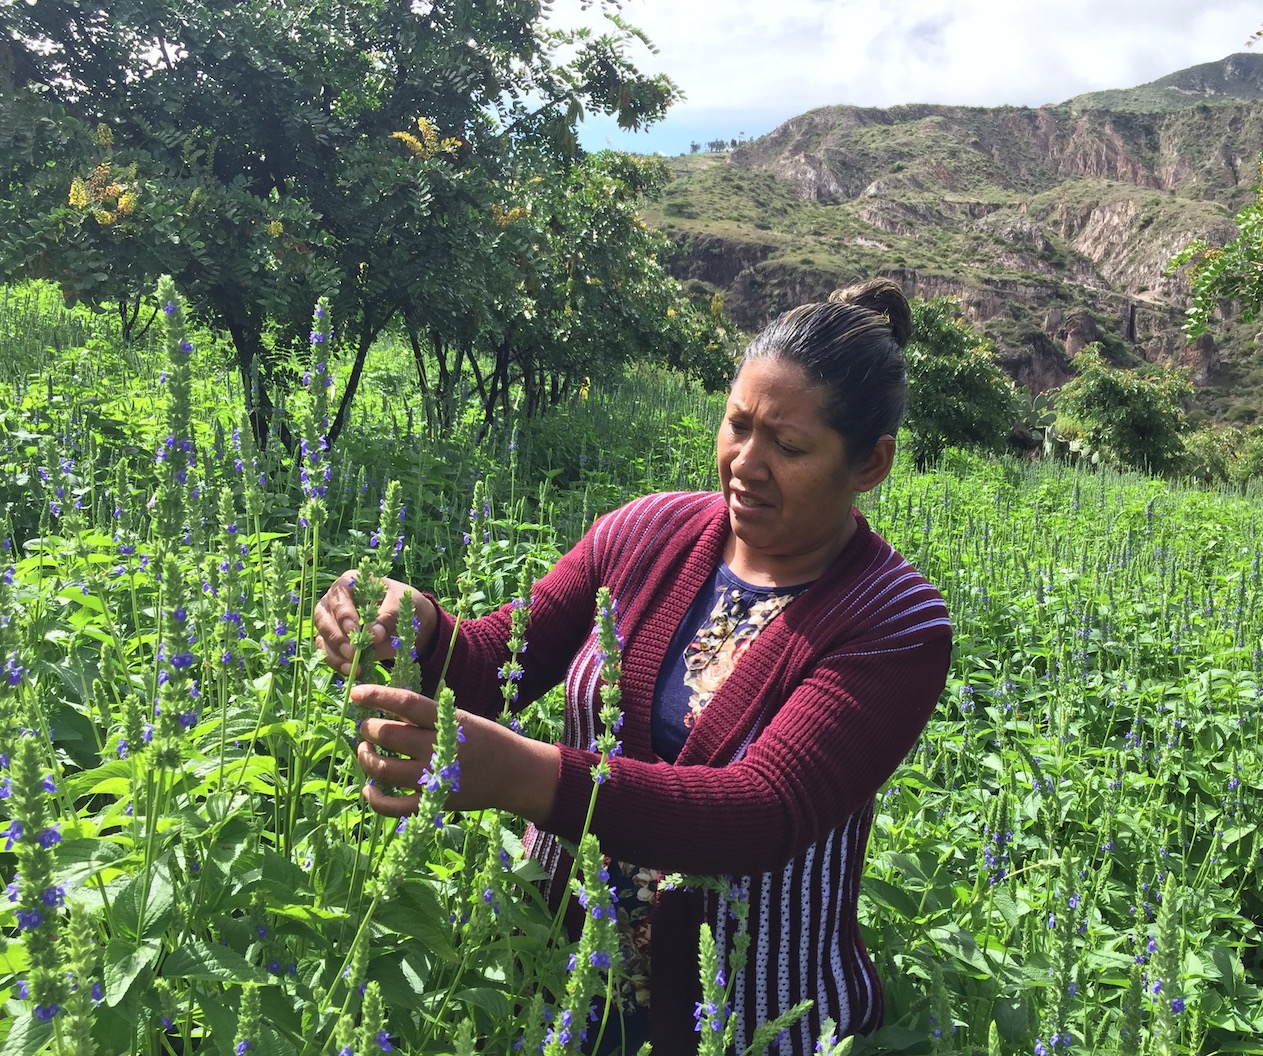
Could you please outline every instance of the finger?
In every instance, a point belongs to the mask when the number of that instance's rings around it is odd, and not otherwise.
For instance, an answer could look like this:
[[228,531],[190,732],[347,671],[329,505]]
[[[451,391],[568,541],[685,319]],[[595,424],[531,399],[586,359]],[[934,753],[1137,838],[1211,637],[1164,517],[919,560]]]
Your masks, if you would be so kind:
[[317,635],[314,640],[315,649],[322,655],[326,664],[344,676],[350,675],[350,663],[339,655],[333,652],[322,635]]
[[371,744],[361,743],[357,749],[357,763],[371,783],[393,786],[410,792],[418,789],[418,783],[424,769],[422,765],[412,759],[402,759],[378,754]]
[[350,642],[350,634],[358,629],[360,622],[347,576],[337,579],[319,600],[314,613],[315,628],[323,644],[323,650],[332,666],[348,665],[354,655],[354,649]]
[[373,649],[375,657],[379,660],[387,660],[396,656],[398,652],[406,644],[401,641],[398,649],[395,644],[394,620],[382,613],[369,629],[373,640]]
[[326,592],[321,602],[327,610],[329,620],[346,636],[359,629],[361,620],[354,598],[354,586],[359,576],[358,570],[351,570],[338,577]]
[[362,790],[362,795],[372,810],[380,814],[390,817],[402,817],[411,815],[416,812],[420,798],[420,793],[414,794],[390,796],[371,784],[366,784]]
[[436,737],[434,729],[420,727],[410,722],[376,717],[370,717],[361,721],[358,728],[358,735],[361,741],[380,748],[392,754],[401,755],[424,762],[428,761],[433,753]]
[[434,729],[437,719],[437,704],[431,699],[401,688],[359,683],[351,691],[351,701],[359,706],[386,712],[418,727]]

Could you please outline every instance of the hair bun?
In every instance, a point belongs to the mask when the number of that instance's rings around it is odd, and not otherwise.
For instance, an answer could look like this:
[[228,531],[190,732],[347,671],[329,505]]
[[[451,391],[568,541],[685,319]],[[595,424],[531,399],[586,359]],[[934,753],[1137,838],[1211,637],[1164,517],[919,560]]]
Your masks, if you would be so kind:
[[910,307],[900,285],[890,278],[875,278],[862,283],[833,291],[828,298],[829,302],[845,303],[861,307],[885,316],[889,323],[893,339],[901,349],[907,344],[912,332],[912,319]]

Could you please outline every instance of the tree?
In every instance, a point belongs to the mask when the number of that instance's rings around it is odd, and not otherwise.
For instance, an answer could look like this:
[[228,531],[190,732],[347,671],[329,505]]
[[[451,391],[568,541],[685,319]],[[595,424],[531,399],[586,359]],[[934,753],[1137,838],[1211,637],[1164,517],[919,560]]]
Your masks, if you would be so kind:
[[1186,372],[1156,367],[1143,371],[1115,368],[1105,361],[1096,343],[1087,346],[1074,361],[1077,376],[1057,390],[1055,397],[1059,431],[1063,437],[1080,437],[1085,444],[1119,466],[1158,474],[1176,468],[1185,451],[1180,437],[1185,428],[1184,404],[1194,392]]
[[195,311],[231,336],[258,439],[267,437],[275,389],[286,385],[286,356],[300,345],[316,297],[328,294],[339,341],[355,361],[336,421],[342,422],[371,340],[406,311],[417,323],[416,294],[457,276],[461,303],[448,297],[436,326],[459,343],[481,324],[489,293],[505,276],[492,206],[519,177],[523,151],[563,170],[578,157],[573,128],[586,111],[613,114],[630,129],[657,120],[679,93],[665,77],[644,77],[624,58],[625,45],[643,37],[619,18],[617,0],[607,0],[609,33],[545,29],[536,0],[472,3],[462,0],[330,0],[301,7],[255,0],[222,6],[139,0],[97,6],[0,0],[0,269],[5,276],[59,279],[68,300],[120,307],[122,318],[135,320],[144,294],[162,272],[172,274]]
[[694,309],[660,262],[666,239],[637,215],[642,199],[660,194],[670,176],[664,161],[604,151],[573,166],[563,178],[528,181],[505,216],[518,217],[507,229],[518,242],[520,258],[528,262],[517,285],[498,296],[494,371],[484,401],[488,421],[495,398],[505,399],[511,381],[520,380],[527,415],[565,396],[574,380],[609,375],[630,360],[648,356],[691,374],[711,387],[725,383],[733,363],[721,313]]
[[921,470],[936,460],[948,445],[996,450],[1003,448],[1019,407],[1016,386],[999,365],[989,342],[979,337],[960,316],[958,302],[947,297],[912,301],[913,335],[905,351],[908,365],[908,404],[904,422],[910,433],[916,466]]
[[1202,240],[1194,240],[1171,261],[1168,274],[1186,268],[1192,291],[1192,302],[1187,312],[1184,330],[1189,339],[1194,340],[1209,329],[1212,317],[1223,302],[1238,302],[1241,317],[1248,322],[1256,318],[1263,307],[1263,183],[1255,188],[1257,197],[1236,215],[1239,236],[1220,248]]

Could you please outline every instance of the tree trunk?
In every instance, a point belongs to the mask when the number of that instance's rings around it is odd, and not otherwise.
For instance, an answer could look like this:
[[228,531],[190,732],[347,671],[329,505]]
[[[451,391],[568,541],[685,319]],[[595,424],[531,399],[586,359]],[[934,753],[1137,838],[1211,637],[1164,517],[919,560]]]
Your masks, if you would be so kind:
[[433,436],[436,431],[435,411],[433,394],[429,385],[424,362],[424,355],[416,329],[410,325],[407,330],[417,369],[419,385],[422,395],[427,434]]
[[477,439],[480,443],[487,435],[494,420],[497,400],[503,400],[507,406],[509,383],[508,373],[511,356],[511,349],[508,341],[503,341],[496,347],[494,364],[486,397],[483,406],[483,420],[478,433]]
[[349,408],[357,390],[367,353],[379,330],[370,326],[366,320],[361,331],[352,370],[342,394],[340,403],[327,437],[328,443],[331,449],[343,429],[349,412]]
[[[274,408],[264,376],[264,350],[260,328],[251,322],[242,323],[230,320],[226,324],[234,346],[239,373],[243,384],[246,410],[256,448],[261,452],[266,450],[269,438],[272,432]],[[283,422],[277,424],[276,432],[282,444],[288,449],[292,447],[292,435]]]

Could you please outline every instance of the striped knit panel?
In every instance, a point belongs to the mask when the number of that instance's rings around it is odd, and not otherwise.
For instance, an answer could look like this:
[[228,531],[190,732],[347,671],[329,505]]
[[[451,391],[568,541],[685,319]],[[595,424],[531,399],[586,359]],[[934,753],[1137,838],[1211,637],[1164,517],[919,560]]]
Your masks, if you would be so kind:
[[[733,977],[733,1007],[735,1019],[735,1048],[739,1053],[751,1044],[756,1029],[809,997],[814,1007],[766,1052],[804,1054],[814,1052],[824,1018],[834,1019],[838,1035],[870,1032],[881,1024],[882,988],[858,930],[856,912],[866,841],[872,818],[872,805],[779,872],[739,878],[732,893],[748,899],[751,943],[747,965]],[[727,894],[707,894],[706,914],[719,948],[731,950],[734,925]]]
[[[601,661],[598,654],[595,632],[583,645],[568,672],[565,685],[566,708],[564,734],[564,742],[570,747],[586,750],[591,748],[598,731],[599,694]],[[555,835],[530,825],[524,838],[524,846],[528,854],[539,862],[553,878],[564,860],[565,853]],[[542,885],[543,894],[552,901],[551,880]]]
[[[882,1024],[883,1004],[881,984],[858,929],[857,909],[865,852],[875,806],[872,802],[779,872],[743,878],[735,885],[749,903],[750,956],[745,968],[734,977],[735,1050],[740,1052],[751,1044],[756,1028],[810,997],[813,1008],[765,1051],[796,1055],[813,1053],[825,1018],[833,1019],[838,1036],[869,1033]],[[904,650],[936,627],[951,628],[941,597],[899,553],[889,549],[877,555],[846,594],[838,597],[806,632],[823,632],[836,619],[866,627],[861,648],[852,643],[824,659]],[[726,896],[709,894],[705,913],[718,939],[730,943],[732,924]],[[769,716],[749,731],[730,761],[741,759]]]
[[839,618],[851,626],[864,628],[862,635],[851,641],[844,650],[825,656],[826,660],[839,655],[865,655],[902,649],[922,639],[925,634],[938,628],[950,631],[951,625],[944,602],[939,594],[902,555],[887,546],[873,557],[871,564],[856,579],[851,589],[820,612],[816,624],[805,629],[805,633],[822,632]]
[[[621,613],[630,613],[638,603],[641,592],[654,571],[660,551],[682,522],[714,503],[714,496],[707,493],[671,493],[647,495],[597,521],[589,540],[592,563],[602,565],[618,577],[608,584]],[[594,628],[567,671],[564,696],[566,704],[563,744],[586,752],[594,749],[599,726],[601,662]],[[524,838],[525,849],[554,877],[566,855],[555,836],[530,825]],[[648,701],[644,710],[644,723],[650,722],[652,701]],[[551,884],[544,884],[544,895],[551,897]]]

